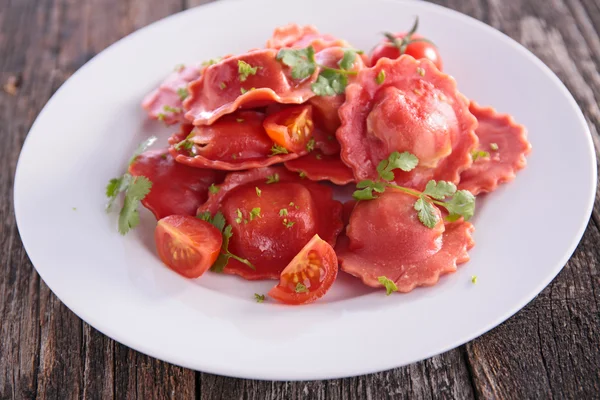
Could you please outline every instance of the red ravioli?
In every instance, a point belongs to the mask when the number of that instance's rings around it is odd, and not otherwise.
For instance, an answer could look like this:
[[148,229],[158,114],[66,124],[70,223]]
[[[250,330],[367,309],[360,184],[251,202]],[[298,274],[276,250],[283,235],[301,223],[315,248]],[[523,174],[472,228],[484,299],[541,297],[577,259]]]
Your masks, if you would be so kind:
[[176,162],[166,150],[155,150],[146,152],[138,156],[129,168],[129,173],[134,176],[144,176],[152,182],[152,187],[149,194],[142,200],[142,204],[152,212],[158,220],[171,215],[188,215],[195,216],[197,208],[207,200],[209,186],[214,183],[222,182],[222,173],[213,170],[192,168]]
[[471,234],[474,228],[470,223],[461,221],[444,225],[441,215],[438,224],[432,229],[425,227],[418,219],[413,206],[416,199],[401,192],[388,189],[380,198],[368,201],[358,202],[352,213],[345,237],[340,237],[336,249],[341,269],[359,278],[368,286],[381,287],[378,277],[384,276],[395,282],[400,292],[408,292],[419,286],[428,286],[436,284],[441,274],[455,272],[457,264],[467,262],[469,258],[467,251],[474,245]]
[[[299,104],[303,103],[314,95],[310,87],[312,82],[316,79],[317,71],[309,78],[302,81],[292,80],[289,69],[276,59],[277,51],[273,49],[251,51],[241,55],[227,58],[207,68],[200,79],[194,82],[189,86],[190,96],[185,100],[184,105],[189,110],[185,117],[196,125],[210,125],[222,116],[233,112],[239,108],[254,108],[264,106],[274,102],[288,104]],[[256,74],[247,76],[245,80],[240,76],[238,62],[242,61],[257,69]]]
[[165,124],[169,125],[186,122],[184,117],[183,100],[187,95],[187,85],[200,77],[200,69],[196,66],[181,66],[172,73],[161,83],[159,87],[147,95],[142,102],[142,107],[147,111],[150,118],[162,120]]
[[479,124],[476,130],[479,141],[478,149],[488,152],[490,156],[478,158],[471,167],[462,173],[459,188],[468,190],[475,195],[484,192],[490,192],[495,190],[499,184],[511,181],[515,178],[516,172],[524,168],[527,162],[525,156],[531,152],[531,145],[528,141],[525,127],[515,122],[511,115],[497,113],[492,107],[482,107],[471,100],[470,109],[471,113],[477,118]]
[[331,35],[320,33],[317,28],[311,25],[300,26],[296,24],[289,24],[275,29],[272,37],[266,42],[266,48],[280,49],[283,48],[304,48],[312,45],[316,52],[329,47],[351,47],[349,43],[341,39],[337,39]]
[[[182,125],[182,129],[168,140],[171,145],[169,150],[178,162],[197,168],[212,168],[222,170],[241,170],[262,167],[294,159],[305,153],[298,154],[294,153],[271,155],[273,142],[266,133],[263,127],[264,114],[253,111],[240,111],[234,114],[224,116],[212,125],[194,127],[190,125]],[[186,138],[195,145],[190,149],[183,149],[178,150],[174,147]]]
[[[249,280],[264,279],[279,279],[281,272],[312,237],[317,234],[331,245],[335,244],[338,235],[343,227],[341,218],[342,204],[332,198],[332,188],[299,179],[297,175],[281,167],[271,167],[230,174],[220,186],[218,193],[209,195],[209,199],[197,212],[209,211],[213,214],[221,210],[232,229],[233,235],[230,240],[229,249],[235,255],[247,259],[256,267],[255,271],[235,260],[230,259],[223,272],[239,275]],[[267,178],[278,175],[279,182],[267,183]],[[259,215],[252,215],[252,209],[260,209]]]
[[422,190],[430,179],[458,182],[461,172],[471,166],[472,160],[470,153],[477,145],[478,141],[474,131],[478,123],[469,111],[467,99],[458,92],[453,78],[440,72],[429,60],[416,60],[410,56],[405,55],[396,60],[380,59],[374,67],[360,70],[356,83],[348,85],[346,92],[346,103],[338,110],[342,124],[335,134],[340,143],[342,160],[353,169],[356,180],[377,179],[376,165],[394,151],[414,153],[419,159],[419,166],[410,172],[395,171],[396,183]]
[[307,155],[285,163],[285,167],[292,171],[299,172],[309,179],[314,181],[327,180],[339,185],[344,185],[354,181],[354,177],[351,169],[342,162],[338,155],[324,155],[319,151],[313,151]]

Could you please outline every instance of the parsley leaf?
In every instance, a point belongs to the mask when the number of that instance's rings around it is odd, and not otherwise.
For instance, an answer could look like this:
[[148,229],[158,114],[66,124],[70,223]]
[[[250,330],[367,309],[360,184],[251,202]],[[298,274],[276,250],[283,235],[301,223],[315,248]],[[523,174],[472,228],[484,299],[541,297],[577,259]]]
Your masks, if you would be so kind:
[[443,200],[447,197],[455,194],[457,189],[455,184],[451,182],[443,181],[438,181],[430,180],[427,184],[423,194],[439,200]]
[[291,75],[293,79],[306,79],[314,73],[316,69],[316,64],[314,56],[315,52],[313,46],[302,49],[280,49],[277,55],[277,59],[283,62],[287,66],[292,68]]
[[281,208],[279,212],[279,216],[287,216],[288,214],[288,210],[285,208]]
[[114,178],[110,180],[106,188],[106,195],[109,199],[109,200],[106,206],[106,211],[109,212],[113,205],[119,194],[125,191],[128,187],[131,181],[132,177],[128,172],[122,176],[118,178]]
[[262,193],[261,189],[260,189],[257,187],[255,187],[256,193],[258,197],[261,197],[261,193]]
[[177,93],[181,101],[183,101],[188,97],[189,93],[187,89],[188,88],[182,87],[177,89]]
[[239,224],[241,223],[243,219],[243,215],[240,209],[238,208],[236,211],[236,215],[235,222]]
[[343,57],[338,64],[342,70],[350,70],[352,67],[356,58],[357,53],[355,50],[351,49],[346,49],[345,51],[344,49]]
[[384,276],[380,276],[379,278],[378,276],[378,281],[385,287],[387,296],[391,295],[392,291],[393,292],[399,291],[394,281],[391,280]]
[[319,75],[316,82],[311,85],[312,91],[318,96],[333,96],[339,94],[343,94],[348,83],[348,79],[346,75],[336,70],[330,69],[324,69]]
[[220,82],[219,85],[220,89],[223,90],[227,87],[226,83],[224,82]]
[[288,154],[288,150],[284,147],[274,143],[271,149],[271,153],[270,156],[272,156],[282,154]]
[[385,70],[382,70],[377,74],[376,79],[377,84],[381,85],[385,80],[386,76]]
[[263,294],[259,294],[255,293],[254,296],[255,299],[257,303],[263,303],[265,300],[265,295]]
[[278,173],[274,173],[274,174],[267,176],[266,184],[278,183],[280,178]]
[[371,200],[376,198],[377,197],[373,195],[373,190],[371,187],[367,187],[360,190],[356,190],[353,194],[353,198],[357,200]]
[[450,214],[450,218],[457,215],[462,216],[465,220],[469,220],[474,214],[475,210],[475,196],[470,192],[466,190],[458,190],[450,200],[444,203],[445,208],[447,209]]
[[303,284],[299,282],[296,284],[295,291],[297,293],[308,293],[309,291],[307,287]]
[[316,143],[314,138],[312,138],[307,142],[306,146],[306,150],[309,152],[312,152],[314,150],[315,146]]
[[292,221],[289,221],[287,218],[282,221],[282,222],[285,227],[289,229],[296,223]]
[[252,75],[256,75],[257,71],[259,67],[253,67],[249,64],[246,62],[242,60],[238,60],[238,66],[239,80],[242,82],[246,81],[249,76]]
[[149,193],[153,183],[147,178],[143,176],[136,176],[131,182],[125,193],[125,198],[123,207],[119,215],[118,224],[118,230],[123,235],[127,234],[129,230],[135,228],[140,223],[138,208],[140,201],[144,199],[147,194]]
[[221,248],[221,252],[214,264],[211,266],[211,270],[215,272],[222,272],[225,267],[228,263],[229,259],[232,258],[246,265],[253,270],[255,270],[255,268],[251,262],[246,259],[241,258],[230,252],[228,248],[230,239],[233,235],[231,225],[226,225],[226,220],[222,212],[218,211],[213,218],[208,210],[207,212],[203,212],[197,215],[197,217],[212,224],[214,226],[222,233],[223,239]]
[[417,214],[419,219],[426,227],[431,228],[435,227],[439,220],[436,213],[437,209],[432,203],[428,201],[422,196],[414,203],[414,209],[418,212]]

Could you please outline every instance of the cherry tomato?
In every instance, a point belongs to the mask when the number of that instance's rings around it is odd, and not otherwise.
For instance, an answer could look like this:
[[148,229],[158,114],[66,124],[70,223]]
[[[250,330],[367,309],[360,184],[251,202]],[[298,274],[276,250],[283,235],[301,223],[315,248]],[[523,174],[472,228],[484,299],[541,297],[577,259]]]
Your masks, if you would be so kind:
[[323,240],[316,234],[300,251],[281,273],[279,284],[270,290],[268,295],[273,298],[286,304],[296,305],[309,303],[314,301],[323,296],[329,289],[332,285],[337,275],[338,267],[337,257],[334,250],[330,244]]
[[286,108],[270,115],[263,121],[263,126],[270,138],[277,144],[292,152],[299,153],[305,151],[307,143],[311,139],[314,128],[312,116],[312,106],[308,105],[301,105]]
[[172,215],[159,220],[155,232],[155,240],[159,257],[167,266],[176,272],[188,278],[197,278],[210,268],[219,255],[222,243],[222,234],[217,228],[207,222],[191,216]]
[[[427,59],[433,62],[440,71],[442,70],[443,66],[442,60],[436,46],[429,42],[419,40],[424,39],[422,35],[416,34],[412,34],[410,38],[410,42],[405,49],[405,53],[417,59]],[[373,50],[371,56],[371,62],[373,66],[380,58],[396,59],[400,57],[400,50],[389,41],[386,39]],[[398,33],[393,36],[401,40],[406,36],[406,33]]]

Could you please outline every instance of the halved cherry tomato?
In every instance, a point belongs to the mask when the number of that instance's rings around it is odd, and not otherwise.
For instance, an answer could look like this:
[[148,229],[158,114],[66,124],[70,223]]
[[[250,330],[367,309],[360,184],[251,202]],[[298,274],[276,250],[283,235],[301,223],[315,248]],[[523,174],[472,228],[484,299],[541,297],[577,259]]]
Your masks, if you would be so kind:
[[[412,34],[409,43],[406,47],[404,54],[408,54],[416,59],[427,59],[433,62],[441,72],[443,65],[440,54],[435,45],[428,41],[424,41],[424,36],[417,34]],[[373,50],[371,56],[371,62],[373,66],[380,58],[395,59],[401,57],[400,49],[393,45],[390,41],[386,39]],[[398,33],[393,36],[401,40],[406,36],[406,33]]]
[[172,215],[159,220],[155,232],[155,238],[158,254],[163,263],[176,272],[188,278],[197,278],[212,266],[220,252],[222,241],[222,234],[217,228],[207,222],[191,216]]
[[330,244],[323,240],[316,234],[300,251],[281,273],[279,284],[270,290],[268,295],[273,298],[284,303],[293,305],[304,304],[312,302],[323,296],[329,289],[335,280],[338,270],[338,266],[337,257],[334,250]]
[[267,116],[263,122],[263,126],[270,138],[277,144],[292,152],[299,153],[305,151],[307,144],[311,138],[313,133],[314,127],[312,116],[312,105],[301,105],[286,108],[280,111]]

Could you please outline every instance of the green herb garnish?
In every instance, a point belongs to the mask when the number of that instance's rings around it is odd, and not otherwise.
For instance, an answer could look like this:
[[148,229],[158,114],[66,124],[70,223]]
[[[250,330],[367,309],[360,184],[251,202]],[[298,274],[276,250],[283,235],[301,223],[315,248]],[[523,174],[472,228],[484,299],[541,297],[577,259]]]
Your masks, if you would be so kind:
[[471,154],[473,161],[474,162],[480,158],[486,158],[490,156],[489,152],[481,150],[474,150]]
[[376,79],[377,84],[381,85],[385,80],[386,76],[386,74],[384,70],[382,70],[377,74]]
[[220,188],[213,183],[209,186],[209,188],[208,189],[211,194],[215,194],[219,192]]
[[266,184],[278,183],[280,178],[278,173],[274,173],[274,174],[267,176]]
[[384,276],[379,276],[378,279],[379,283],[380,283],[385,287],[387,296],[391,295],[392,291],[393,292],[399,291],[394,281],[391,280]]
[[188,97],[189,93],[187,89],[188,88],[183,87],[177,89],[177,93],[181,101],[183,101]]
[[263,303],[265,299],[265,295],[263,294],[259,294],[255,293],[254,296],[255,299],[257,303]]
[[[137,209],[140,203],[149,192],[152,186],[152,182],[147,178],[143,176],[138,176],[134,177],[127,172],[121,176],[110,180],[105,189],[105,193],[108,198],[108,202],[106,206],[106,211],[109,212],[120,193],[125,193],[123,206],[119,214],[118,225],[119,232],[124,235],[131,229],[135,228],[139,223],[139,214]],[[157,140],[154,136],[147,139],[139,145],[132,156],[129,161],[129,165],[133,164],[139,155],[142,153]]]
[[257,71],[259,67],[253,67],[249,64],[246,62],[242,60],[238,60],[238,66],[239,80],[242,82],[246,81],[249,76],[252,75],[256,75]]
[[233,235],[231,225],[226,225],[226,220],[222,212],[218,211],[213,218],[210,212],[203,212],[196,217],[213,224],[222,234],[223,238],[220,255],[212,266],[210,271],[218,272],[222,272],[225,267],[228,263],[230,258],[234,259],[249,267],[250,269],[255,270],[255,268],[251,262],[236,255],[230,252],[228,248],[230,239]]
[[261,193],[262,193],[261,189],[260,189],[257,187],[255,187],[255,190],[258,197],[261,197]]
[[384,193],[387,187],[394,188],[417,198],[414,205],[419,219],[426,227],[433,228],[439,221],[436,205],[443,207],[449,212],[448,220],[453,221],[463,217],[466,221],[473,216],[475,211],[475,198],[469,191],[463,190],[457,191],[456,185],[450,182],[429,180],[423,192],[401,186],[391,183],[395,178],[393,170],[398,169],[408,172],[415,168],[418,164],[418,158],[409,152],[402,153],[394,152],[387,159],[380,162],[377,167],[378,177],[377,181],[365,180],[358,182],[357,189],[352,196],[358,200],[369,200],[377,198],[379,194]]
[[499,147],[497,143],[490,143],[490,149],[493,151],[498,151]]
[[272,156],[282,154],[288,154],[288,150],[284,147],[274,143],[271,149],[271,153],[270,156]]

